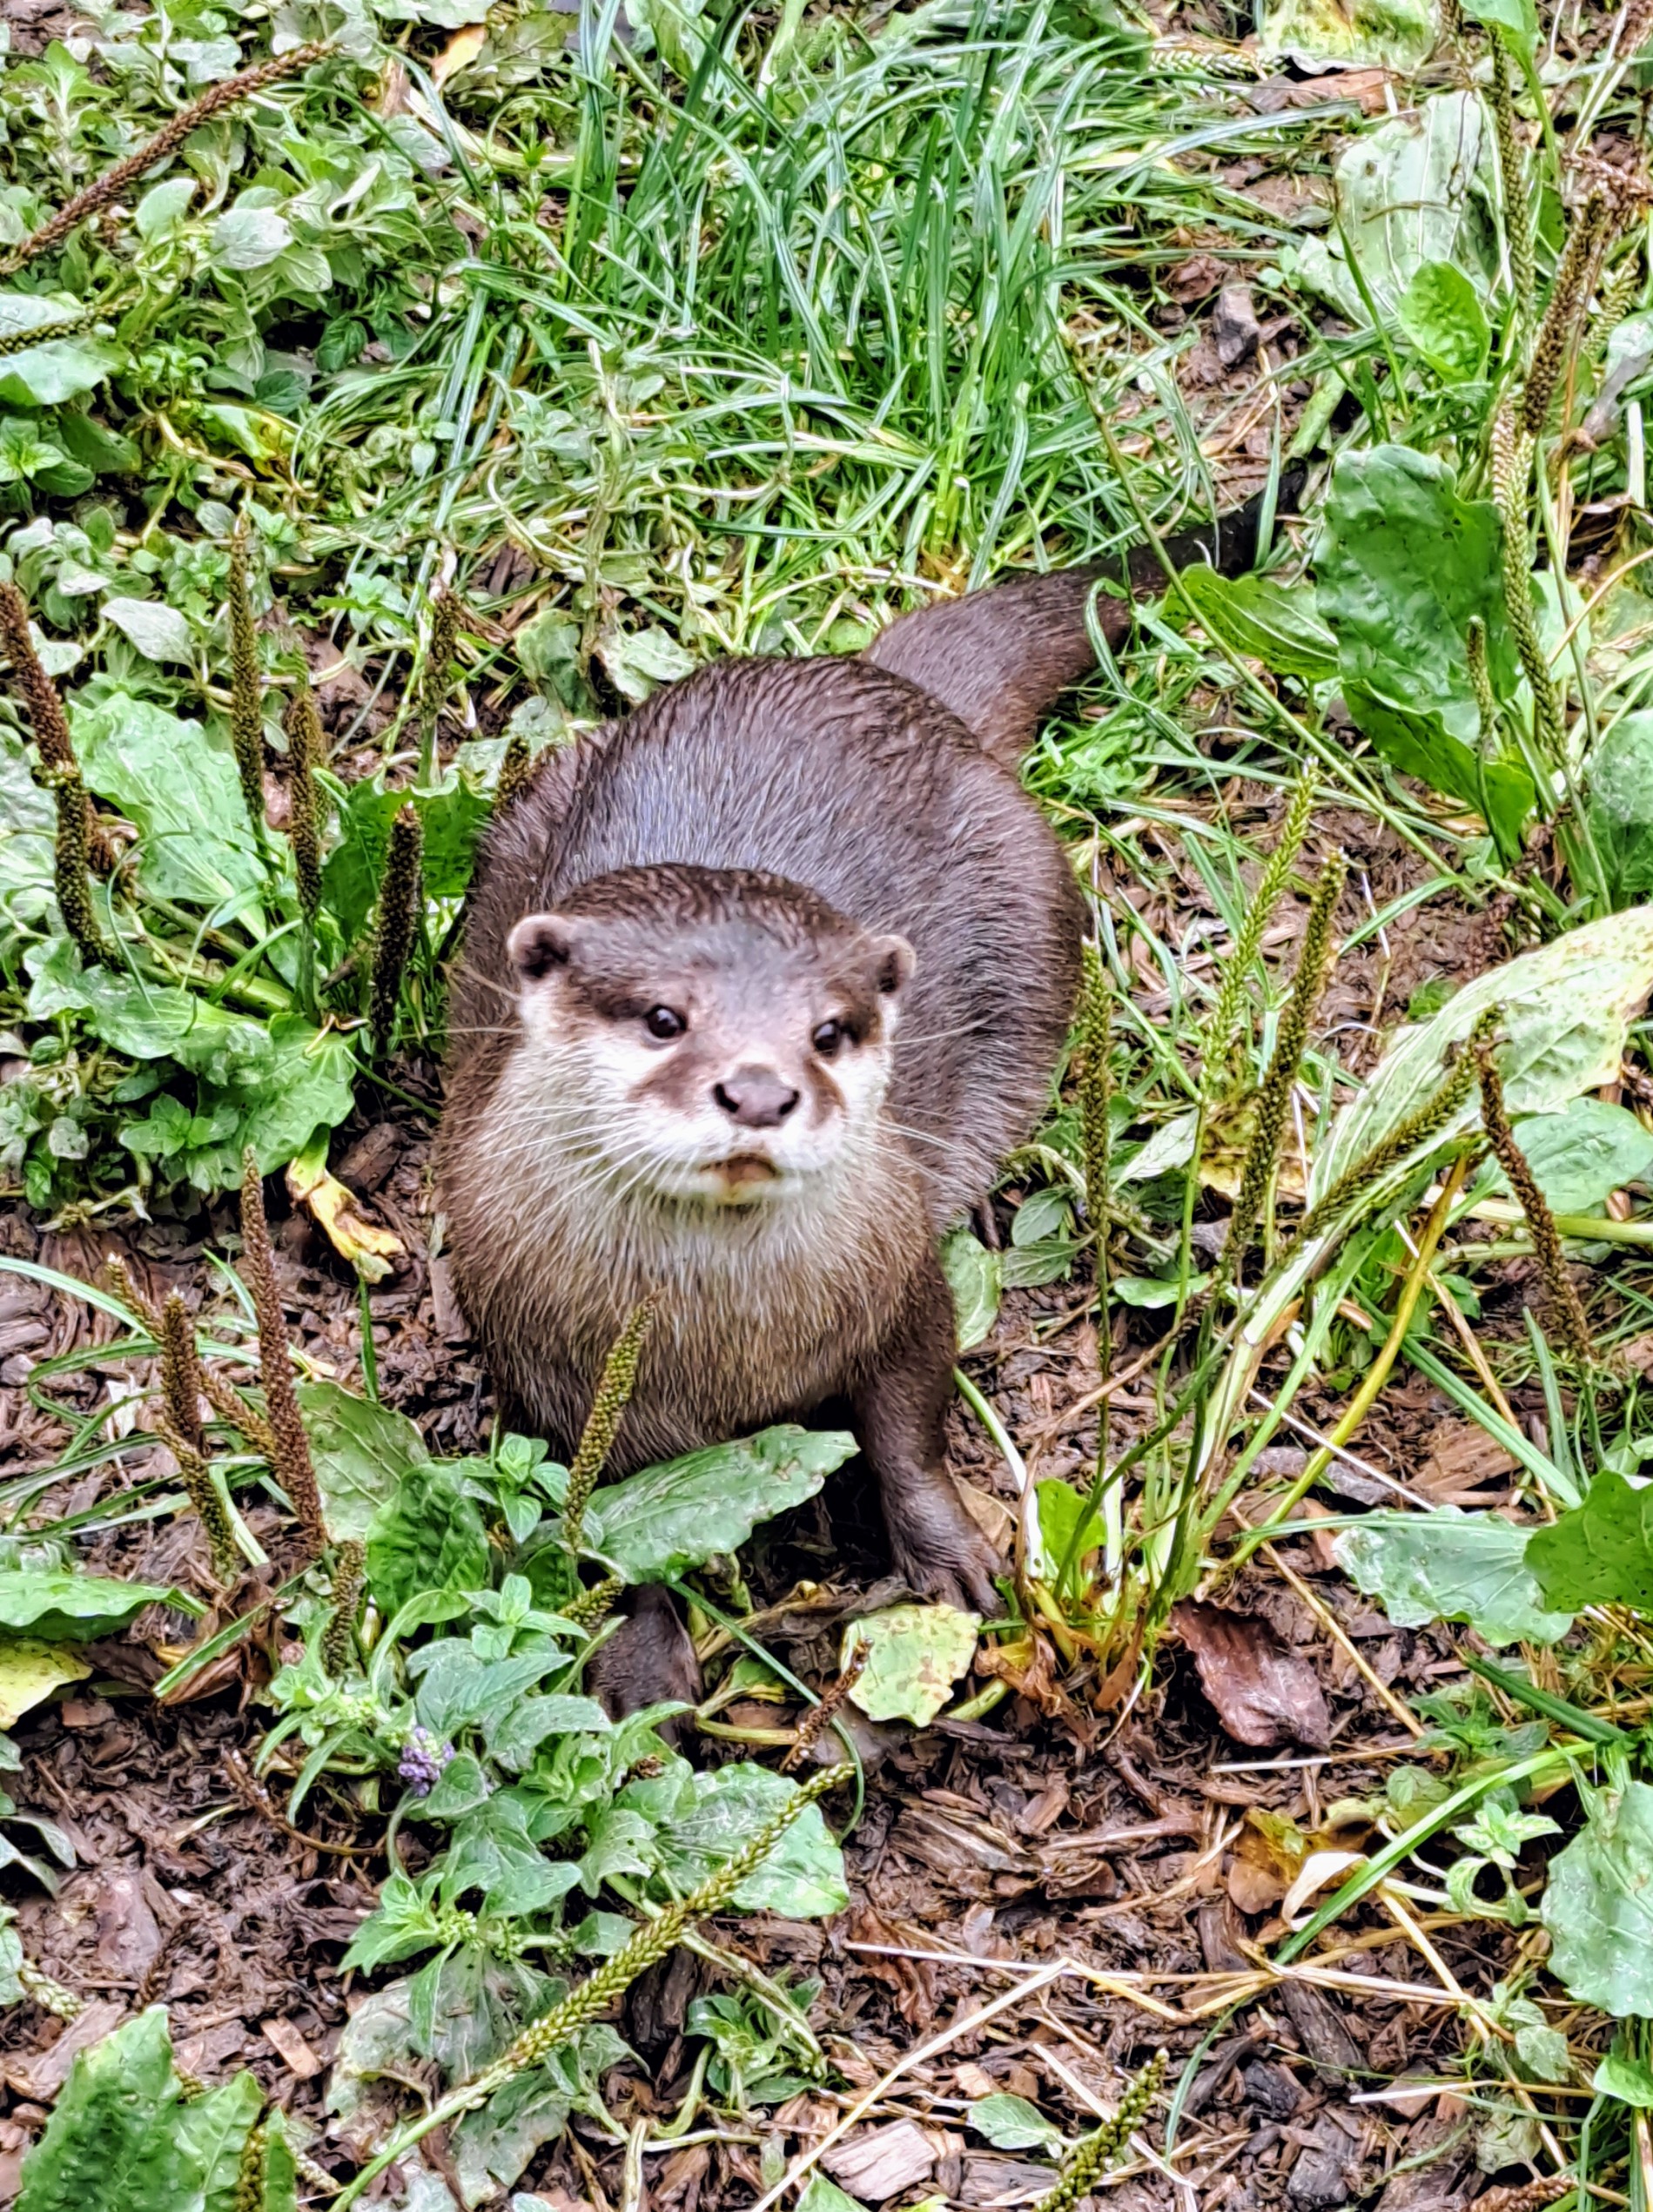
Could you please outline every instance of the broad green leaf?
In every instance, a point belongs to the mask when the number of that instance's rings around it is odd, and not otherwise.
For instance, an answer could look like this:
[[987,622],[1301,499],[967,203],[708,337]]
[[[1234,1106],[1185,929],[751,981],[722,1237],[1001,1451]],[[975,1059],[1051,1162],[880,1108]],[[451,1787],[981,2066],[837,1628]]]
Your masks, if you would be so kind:
[[1463,0],[1462,12],[1468,19],[1505,31],[1517,54],[1532,55],[1539,31],[1534,0]]
[[1064,2134],[1028,2100],[1011,2093],[994,2093],[971,2103],[966,2123],[999,2150],[1039,2149],[1058,2156],[1066,2145]]
[[[1435,1092],[1445,1077],[1448,1057],[1464,1042],[1484,1011],[1497,1008],[1504,1040],[1496,1055],[1513,1115],[1561,1113],[1581,1093],[1604,1086],[1617,1076],[1630,1022],[1653,990],[1653,907],[1642,907],[1588,924],[1470,980],[1426,1025],[1403,1031],[1361,1094],[1338,1114],[1312,1166],[1310,1202],[1323,1197],[1334,1180]],[[1477,1122],[1478,1107],[1474,1093],[1435,1142],[1441,1143]]]
[[366,1533],[366,1577],[376,1603],[387,1618],[411,1597],[422,1591],[474,1589],[487,1580],[488,1547],[481,1516],[451,1466],[427,1459],[405,1472],[393,1493],[374,1513]]
[[1315,682],[1333,676],[1337,669],[1337,641],[1319,614],[1314,588],[1305,583],[1287,586],[1259,575],[1226,577],[1208,565],[1196,563],[1181,573],[1181,588],[1196,604],[1203,625],[1234,651],[1259,660],[1273,670]]
[[1500,696],[1514,692],[1519,672],[1502,586],[1500,516],[1490,501],[1464,501],[1448,463],[1406,447],[1381,446],[1341,454],[1335,465],[1315,562],[1319,609],[1338,640],[1339,661],[1350,710],[1378,746],[1401,768],[1472,805],[1482,804],[1506,841],[1531,805],[1531,785],[1519,763],[1478,763],[1480,715],[1468,665],[1467,638],[1472,620],[1484,624],[1492,687]]
[[[797,1785],[769,1769],[747,1762],[692,1777],[690,1812],[659,1829],[661,1864],[681,1893],[706,1879],[795,1796]],[[818,1805],[811,1805],[800,1815],[764,1863],[741,1884],[733,1900],[743,1911],[773,1911],[797,1919],[830,1916],[848,1905],[841,1852],[827,1831]]]
[[1605,1468],[1596,1474],[1582,1504],[1561,1515],[1554,1523],[1535,1530],[1529,1540],[1526,1562],[1549,1604],[1577,1611],[1594,1605],[1619,1604],[1653,1617],[1653,1484],[1636,1488],[1618,1472]]
[[[1598,2094],[1609,2096],[1640,2110],[1653,2110],[1653,2067],[1625,2053],[1616,2050],[1606,2054],[1599,2062],[1590,2084]],[[1559,2074],[1549,2078],[1559,2079]]]
[[631,1583],[657,1581],[739,1549],[756,1524],[815,1496],[827,1476],[855,1453],[855,1440],[846,1431],[810,1432],[793,1423],[768,1429],[749,1440],[705,1449],[645,1470],[595,1493],[589,1511],[601,1534],[601,1550]]
[[399,1483],[409,1468],[431,1457],[418,1427],[405,1416],[359,1396],[327,1380],[299,1384],[298,1393],[330,1532],[336,1540],[365,1540],[374,1514],[393,1496]]
[[1413,1629],[1439,1620],[1466,1620],[1495,1647],[1521,1640],[1540,1644],[1555,1644],[1572,1626],[1572,1611],[1551,1610],[1526,1557],[1530,1534],[1492,1513],[1468,1513],[1444,1505],[1426,1512],[1373,1511],[1336,1538],[1335,1556],[1360,1590],[1378,1600],[1396,1626]]
[[151,702],[117,693],[92,709],[71,709],[71,724],[85,777],[91,790],[114,801],[140,831],[139,883],[151,894],[215,909],[237,904],[265,881],[234,765],[228,754],[209,743],[199,724],[178,719]]
[[178,2110],[178,2135],[200,2175],[199,2192],[179,2205],[177,2212],[239,2212],[237,2198],[239,2162],[249,2135],[263,2108],[263,2094],[253,2075],[244,2071]]
[[0,1629],[24,1630],[43,1643],[90,1641],[118,1632],[148,1604],[156,1603],[198,1614],[204,1610],[199,1602],[170,1587],[109,1579],[78,1571],[18,1566],[0,1569]]
[[1643,897],[1653,889],[1653,710],[1640,710],[1623,715],[1604,734],[1589,763],[1590,827],[1609,884],[1616,900]]
[[1414,272],[1426,262],[1448,262],[1490,285],[1500,266],[1491,123],[1480,93],[1462,89],[1428,96],[1373,128],[1352,134],[1334,168],[1337,225],[1321,236],[1306,236],[1286,248],[1280,258],[1288,275],[1329,301],[1358,328],[1370,328],[1371,317],[1363,292],[1347,260],[1351,245],[1379,317],[1391,317]]
[[1083,1519],[1084,1526],[1075,1556],[1079,1560],[1102,1546],[1105,1532],[1099,1514],[1085,1515],[1085,1498],[1068,1483],[1058,1478],[1048,1478],[1037,1483],[1035,1495],[1040,1538],[1046,1561],[1058,1563],[1067,1556],[1069,1547]]
[[1615,2017],[1653,2018],[1653,1785],[1633,1780],[1621,1792],[1604,1791],[1593,1798],[1584,1829],[1553,1859],[1540,1914],[1551,1939],[1550,1968],[1573,1997]]
[[849,2195],[817,2170],[811,2175],[798,2201],[798,2212],[865,2212],[860,2201]]
[[1474,381],[1484,374],[1490,346],[1490,329],[1479,295],[1468,277],[1450,261],[1428,261],[1414,270],[1397,304],[1396,319],[1402,332],[1421,355],[1444,380],[1454,382]]
[[[1563,1113],[1522,1117],[1514,1126],[1516,1140],[1552,1211],[1561,1214],[1587,1215],[1598,1213],[1609,1194],[1629,1183],[1646,1179],[1653,1167],[1653,1136],[1627,1108],[1587,1094],[1574,1100]],[[1495,1187],[1508,1196],[1509,1185],[1500,1172]]]
[[165,2009],[155,2005],[74,2058],[69,2077],[39,2141],[25,2158],[16,2212],[173,2212],[200,2193],[202,2170],[198,2153],[182,2139],[178,2079],[174,2070]]
[[843,1633],[843,1664],[848,1666],[857,1647],[864,1647],[868,1654],[864,1668],[849,1695],[862,1711],[875,1722],[902,1718],[919,1726],[928,1725],[947,1701],[956,1683],[968,1670],[975,1653],[979,1627],[978,1617],[944,1604],[907,1604],[847,1624]]
[[63,1684],[89,1677],[92,1668],[70,1647],[31,1638],[0,1638],[0,1729],[10,1729],[25,1713]]
[[126,364],[124,350],[89,337],[52,339],[0,360],[0,403],[37,407],[56,406],[91,390]]
[[116,624],[145,657],[154,662],[177,662],[192,666],[195,658],[194,637],[186,617],[164,602],[117,595],[104,600],[102,613]]
[[274,261],[293,241],[291,225],[274,205],[247,205],[247,194],[239,204],[215,219],[209,234],[211,259],[217,266],[229,271],[249,273]]
[[186,177],[168,178],[151,187],[140,198],[134,212],[134,225],[145,242],[166,234],[182,221],[198,187],[196,178]]
[[1268,0],[1261,14],[1260,50],[1270,58],[1288,55],[1311,69],[1327,62],[1359,63],[1411,72],[1428,60],[1436,41],[1436,26],[1428,0],[1353,0],[1346,8],[1340,0]]
[[996,1323],[1000,1295],[1000,1254],[989,1251],[967,1227],[958,1227],[944,1237],[940,1248],[941,1264],[953,1297],[958,1351],[968,1351],[986,1339]]

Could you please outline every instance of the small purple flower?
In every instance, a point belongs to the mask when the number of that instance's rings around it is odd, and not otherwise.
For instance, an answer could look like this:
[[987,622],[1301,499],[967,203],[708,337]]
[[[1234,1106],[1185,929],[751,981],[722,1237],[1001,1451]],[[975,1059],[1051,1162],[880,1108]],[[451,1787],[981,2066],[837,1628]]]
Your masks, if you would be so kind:
[[453,1745],[438,1740],[422,1725],[414,1725],[399,1760],[398,1773],[413,1796],[422,1799],[429,1795],[444,1768],[454,1756]]

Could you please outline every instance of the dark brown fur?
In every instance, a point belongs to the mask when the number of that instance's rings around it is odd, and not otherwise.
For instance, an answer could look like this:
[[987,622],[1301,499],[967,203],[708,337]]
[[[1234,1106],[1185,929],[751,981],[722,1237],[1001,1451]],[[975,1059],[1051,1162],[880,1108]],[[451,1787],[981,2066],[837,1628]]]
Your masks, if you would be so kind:
[[[1015,774],[1040,714],[1094,662],[1085,614],[1095,579],[1072,572],[1025,579],[897,622],[861,658],[723,662],[655,695],[629,718],[550,758],[489,829],[480,859],[452,1000],[453,1050],[438,1169],[460,1297],[511,1415],[571,1449],[609,1346],[639,1296],[662,1292],[612,1469],[615,1473],[846,1397],[863,1449],[879,1481],[895,1563],[915,1588],[994,1609],[996,1556],[964,1509],[945,1465],[942,1431],[956,1352],[951,1302],[937,1256],[937,1235],[990,1187],[998,1162],[1036,1123],[1063,1045],[1078,978],[1083,906],[1062,846]],[[783,1009],[790,995],[860,985],[877,1019],[878,943],[904,938],[917,958],[901,995],[884,1130],[873,1169],[801,1240],[764,1245],[763,1227],[738,1214],[717,1224],[703,1263],[687,1229],[662,1286],[659,1255],[588,1237],[563,1184],[549,1197],[522,1121],[538,1109],[518,1001],[543,967],[561,966],[569,1002],[601,1012],[603,992],[641,1007],[671,979],[750,960],[752,987]],[[519,942],[527,982],[507,946],[515,924],[541,912],[554,916],[546,958]],[[1099,596],[1104,634],[1123,637],[1129,602]],[[616,1651],[607,1665],[635,1703],[637,1671]],[[725,1242],[752,1237],[749,1268]]]

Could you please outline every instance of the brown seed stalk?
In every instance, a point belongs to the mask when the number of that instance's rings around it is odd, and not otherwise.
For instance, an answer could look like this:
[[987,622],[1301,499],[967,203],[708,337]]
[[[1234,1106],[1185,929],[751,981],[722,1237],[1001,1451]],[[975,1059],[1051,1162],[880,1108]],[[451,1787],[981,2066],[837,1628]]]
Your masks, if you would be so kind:
[[260,1375],[274,1449],[272,1467],[292,1505],[305,1536],[310,1559],[320,1555],[329,1538],[322,1502],[296,1397],[286,1322],[281,1306],[257,1158],[251,1146],[245,1151],[240,1205],[244,1271],[253,1301],[259,1332]]
[[320,910],[322,891],[319,797],[314,770],[326,755],[315,697],[307,682],[301,682],[289,706],[284,723],[289,747],[289,831],[300,908],[306,922],[313,928]]
[[791,1772],[808,1758],[827,1727],[831,1725],[864,1671],[869,1660],[869,1646],[862,1641],[857,1644],[847,1665],[803,1717],[796,1731],[793,1744],[781,1762],[780,1772]]
[[332,41],[312,41],[211,86],[172,117],[151,139],[96,178],[0,260],[0,275],[6,275],[60,245],[78,225],[112,204],[150,170],[176,153],[193,131],[221,112],[301,71],[331,50]]
[[1561,1239],[1550,1207],[1512,1130],[1501,1076],[1488,1040],[1475,1046],[1475,1061],[1481,1092],[1482,1124],[1492,1149],[1520,1205],[1530,1234],[1548,1295],[1554,1327],[1581,1374],[1589,1374],[1595,1362],[1594,1344],[1583,1305],[1567,1270]]
[[[68,770],[78,775],[78,764],[60,696],[39,658],[31,637],[28,604],[15,582],[0,582],[0,636],[10,663],[13,684],[28,713],[40,763],[46,770]],[[109,874],[113,855],[86,796],[84,804],[89,864],[102,877]]]
[[410,803],[403,805],[391,824],[373,942],[369,998],[369,1034],[374,1052],[381,1055],[388,1050],[394,1034],[405,971],[415,941],[422,898],[422,825],[415,808]]
[[245,516],[239,519],[231,543],[227,601],[230,635],[232,691],[231,725],[232,744],[248,818],[261,845],[265,831],[262,687],[256,625],[249,588],[249,537]]

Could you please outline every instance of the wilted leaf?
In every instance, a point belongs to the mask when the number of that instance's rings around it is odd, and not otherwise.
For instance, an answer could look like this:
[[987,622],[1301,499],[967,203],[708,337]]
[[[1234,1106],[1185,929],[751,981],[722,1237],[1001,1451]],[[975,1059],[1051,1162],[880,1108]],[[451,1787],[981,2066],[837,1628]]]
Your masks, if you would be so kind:
[[1309,1661],[1288,1651],[1270,1624],[1261,1618],[1186,1600],[1173,1609],[1172,1622],[1195,1658],[1201,1685],[1226,1732],[1241,1743],[1262,1748],[1293,1740],[1320,1750],[1328,1745],[1330,1722],[1318,1677]]
[[403,1415],[357,1395],[328,1380],[299,1383],[297,1390],[331,1535],[336,1539],[365,1539],[374,1513],[394,1495],[399,1483],[409,1469],[429,1461],[430,1455],[417,1425]]
[[1334,165],[1338,227],[1323,236],[1300,238],[1281,256],[1288,272],[1327,299],[1359,328],[1369,327],[1369,311],[1346,260],[1346,241],[1352,245],[1380,316],[1392,316],[1414,272],[1427,262],[1447,262],[1490,282],[1500,263],[1493,215],[1492,130],[1482,99],[1475,91],[1454,91],[1427,97],[1403,112],[1352,138]]
[[1604,1792],[1593,1798],[1585,1827],[1552,1861],[1540,1915],[1551,1937],[1550,1968],[1574,1998],[1616,2017],[1653,2017],[1653,1785],[1633,1780],[1621,1792]]
[[1327,62],[1362,63],[1410,71],[1429,58],[1436,40],[1436,25],[1427,0],[1354,0],[1346,8],[1340,0],[1269,0],[1262,12],[1260,49],[1268,58],[1287,55],[1310,69]]
[[89,1677],[92,1669],[70,1648],[31,1638],[9,1638],[0,1642],[0,1729],[10,1729],[24,1714],[64,1684]]
[[[771,1770],[747,1762],[692,1777],[690,1811],[660,1826],[657,1839],[662,1867],[683,1892],[709,1878],[795,1796],[798,1785]],[[849,1900],[840,1851],[827,1830],[818,1805],[811,1805],[799,1816],[766,1861],[741,1884],[734,1900],[743,1910],[776,1912],[794,1918],[825,1917],[844,1909]]]
[[1066,2145],[1063,2132],[1044,2116],[1030,2101],[1010,2093],[995,2093],[971,2102],[967,2115],[968,2124],[998,2149],[1008,2151],[1034,2148],[1058,2156]]
[[198,1614],[204,1610],[198,1601],[173,1588],[109,1579],[78,1571],[17,1566],[0,1569],[0,1628],[29,1631],[41,1643],[90,1641],[118,1633],[148,1604],[158,1603]]
[[758,1523],[806,1500],[856,1449],[855,1439],[846,1432],[810,1432],[793,1423],[769,1428],[749,1440],[702,1449],[649,1469],[595,1493],[590,1504],[591,1521],[601,1533],[600,1549],[632,1583],[655,1581],[702,1564],[714,1555],[736,1551]]
[[1550,1609],[1528,1554],[1532,1535],[1494,1513],[1467,1513],[1443,1504],[1424,1513],[1377,1509],[1336,1539],[1336,1557],[1361,1591],[1377,1599],[1394,1625],[1413,1629],[1437,1620],[1467,1621],[1491,1644],[1519,1641],[1553,1644],[1571,1627],[1572,1612]]
[[1606,1468],[1596,1473],[1582,1504],[1561,1515],[1555,1523],[1535,1530],[1527,1541],[1526,1564],[1549,1604],[1575,1612],[1593,1605],[1622,1604],[1644,1615],[1653,1615],[1653,1485],[1636,1488],[1616,1471]]
[[944,1604],[908,1604],[848,1623],[843,1633],[843,1664],[848,1668],[858,1646],[866,1649],[866,1664],[850,1694],[854,1703],[873,1721],[904,1718],[921,1727],[928,1725],[946,1703],[957,1681],[971,1668],[980,1628],[978,1617]]

